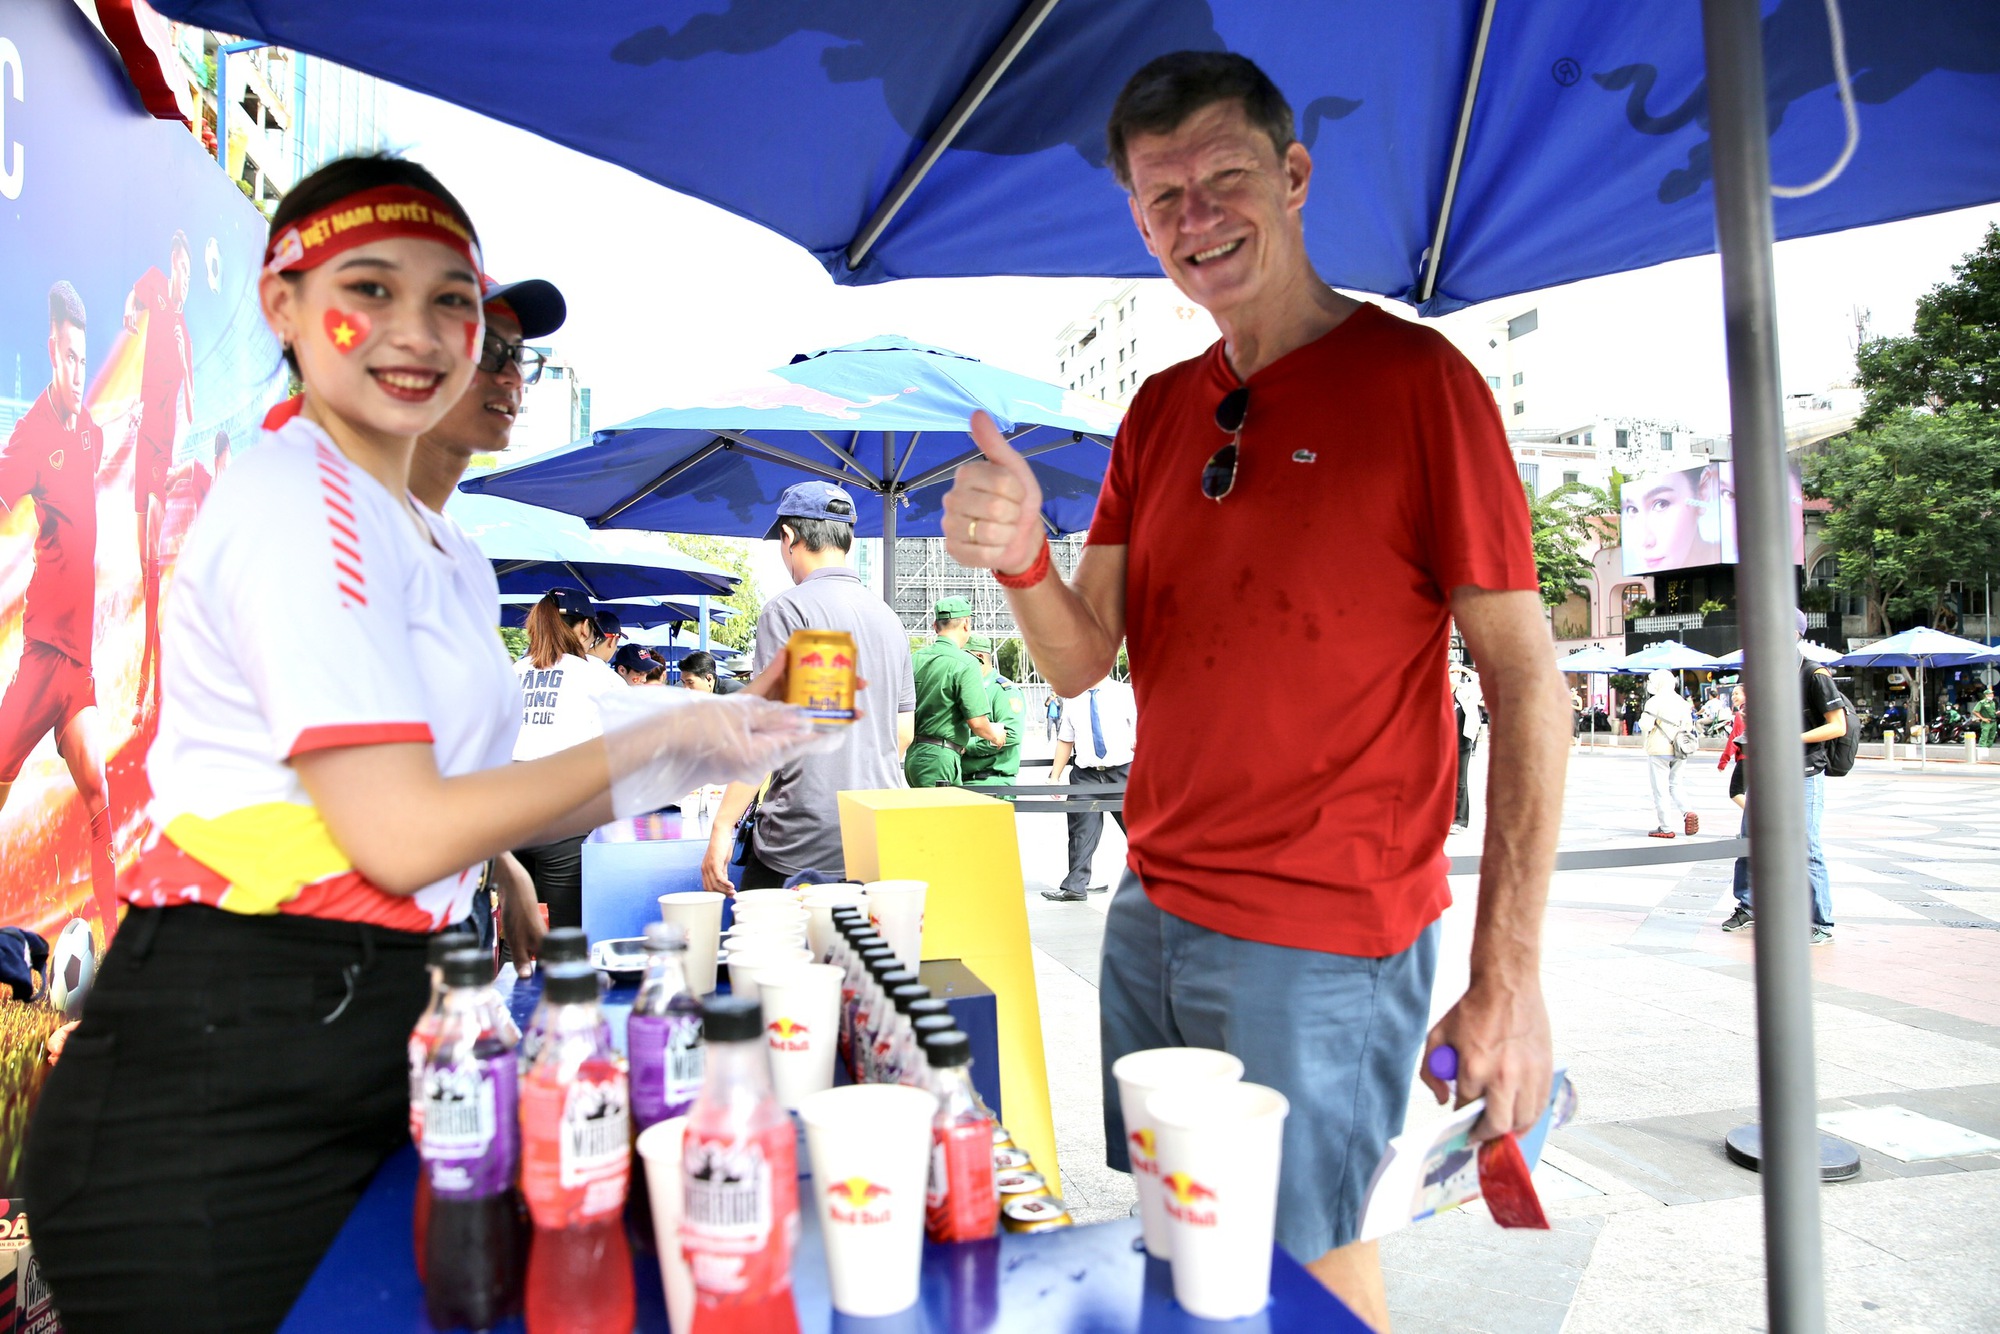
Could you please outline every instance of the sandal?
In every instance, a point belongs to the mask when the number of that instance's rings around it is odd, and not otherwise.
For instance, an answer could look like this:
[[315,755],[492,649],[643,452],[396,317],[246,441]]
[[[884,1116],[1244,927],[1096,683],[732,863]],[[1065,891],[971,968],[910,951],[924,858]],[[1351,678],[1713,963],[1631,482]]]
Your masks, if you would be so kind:
[[1652,830],[1648,837],[1663,839],[1672,839],[1677,836],[1671,831],[1663,827]]
[[1700,822],[1698,814],[1692,811],[1687,811],[1684,816],[1684,826],[1686,835],[1693,836],[1699,832]]

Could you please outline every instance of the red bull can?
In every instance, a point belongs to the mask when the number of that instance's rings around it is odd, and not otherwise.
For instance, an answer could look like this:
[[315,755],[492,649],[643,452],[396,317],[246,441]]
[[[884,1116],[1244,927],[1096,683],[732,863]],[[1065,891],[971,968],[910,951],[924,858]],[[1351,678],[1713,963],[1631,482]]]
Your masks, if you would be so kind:
[[1028,1197],[1048,1197],[1052,1195],[1042,1174],[1028,1169],[1011,1169],[996,1172],[995,1181],[996,1190],[1003,1202],[1014,1199]]
[[817,629],[804,629],[794,632],[788,641],[786,702],[806,709],[817,726],[847,726],[854,722],[858,657],[854,636],[846,632]]
[[1003,1148],[994,1148],[992,1153],[994,1167],[997,1172],[1028,1169],[1033,1168],[1030,1155],[1016,1147],[1010,1145]]
[[1073,1221],[1062,1199],[1050,1195],[1040,1195],[1008,1199],[1002,1206],[1002,1226],[1008,1233],[1034,1233],[1072,1226]]

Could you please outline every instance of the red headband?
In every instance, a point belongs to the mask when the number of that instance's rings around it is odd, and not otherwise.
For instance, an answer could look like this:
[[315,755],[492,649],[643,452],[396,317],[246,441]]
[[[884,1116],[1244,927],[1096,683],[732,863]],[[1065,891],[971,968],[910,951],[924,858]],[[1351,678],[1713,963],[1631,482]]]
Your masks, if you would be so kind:
[[482,265],[469,223],[458,212],[431,192],[400,185],[374,188],[352,194],[292,224],[271,239],[267,248],[265,270],[272,273],[295,272],[317,267],[347,249],[393,237],[413,237],[440,242],[464,256],[477,272]]

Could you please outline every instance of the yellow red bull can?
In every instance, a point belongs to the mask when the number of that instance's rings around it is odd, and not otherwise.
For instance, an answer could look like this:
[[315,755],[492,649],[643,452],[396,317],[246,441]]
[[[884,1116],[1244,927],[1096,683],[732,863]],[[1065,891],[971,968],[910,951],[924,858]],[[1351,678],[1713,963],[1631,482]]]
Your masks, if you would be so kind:
[[1019,1197],[1007,1200],[1002,1206],[1002,1226],[1008,1233],[1034,1233],[1072,1226],[1073,1221],[1062,1199],[1049,1195]]
[[851,725],[856,715],[857,648],[853,636],[847,632],[818,629],[801,629],[790,635],[787,651],[787,702],[806,709],[818,727]]
[[995,1147],[992,1152],[994,1168],[999,1172],[1033,1168],[1030,1155],[1016,1147],[1010,1145],[1005,1147]]
[[996,1190],[1003,1202],[1013,1199],[1028,1197],[1047,1197],[1052,1195],[1042,1174],[1029,1169],[1009,1169],[996,1171],[995,1180]]

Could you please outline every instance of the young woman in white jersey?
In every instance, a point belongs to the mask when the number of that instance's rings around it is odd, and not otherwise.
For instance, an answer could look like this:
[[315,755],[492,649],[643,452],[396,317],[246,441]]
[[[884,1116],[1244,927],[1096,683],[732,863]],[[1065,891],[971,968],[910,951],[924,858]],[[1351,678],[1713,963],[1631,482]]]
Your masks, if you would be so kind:
[[[533,761],[601,735],[599,698],[629,688],[611,667],[590,653],[597,636],[589,598],[579,590],[559,587],[550,591],[530,609],[525,626],[529,639],[528,652],[514,664],[522,701],[521,726],[512,754],[516,761]],[[581,927],[581,850],[585,835],[579,834],[513,851],[533,880],[539,900],[547,907],[550,928]]]
[[413,446],[469,385],[484,333],[477,242],[462,209],[427,171],[389,158],[340,159],[303,180],[276,210],[258,295],[305,389],[293,412],[219,478],[183,550],[164,614],[165,695],[148,764],[154,833],[123,889],[129,909],[34,1117],[23,1167],[39,1261],[69,1331],[270,1331],[279,1324],[379,1163],[407,1139],[405,1039],[426,998],[425,940],[465,914],[479,865],[504,851],[578,833],[619,813],[649,809],[698,783],[751,778],[810,746],[803,715],[765,699],[702,702],[619,722],[603,736],[524,764],[511,762],[522,699],[497,636],[497,589],[489,565],[456,525],[413,501],[406,486]]

